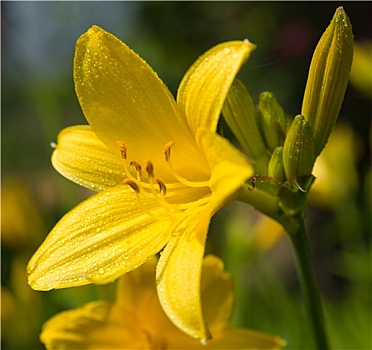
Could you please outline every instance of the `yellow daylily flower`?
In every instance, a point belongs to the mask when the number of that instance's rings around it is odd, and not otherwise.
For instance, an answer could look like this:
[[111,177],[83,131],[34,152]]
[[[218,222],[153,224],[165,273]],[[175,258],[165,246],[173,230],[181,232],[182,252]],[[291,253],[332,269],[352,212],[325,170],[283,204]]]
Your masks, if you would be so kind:
[[99,27],[93,26],[77,40],[74,64],[74,77],[77,96],[89,126],[75,126],[64,129],[60,134],[52,159],[53,166],[63,175],[74,182],[99,192],[79,205],[60,220],[28,263],[29,283],[34,290],[46,290],[84,285],[90,283],[107,283],[136,268],[164,248],[156,270],[159,297],[164,310],[176,326],[194,338],[209,339],[209,333],[202,315],[199,290],[201,267],[209,221],[214,213],[233,199],[236,192],[254,172],[244,156],[225,139],[216,134],[217,123],[224,100],[237,73],[256,46],[246,41],[232,41],[215,46],[196,61],[184,77],[179,88],[176,102],[168,89],[146,62],[117,38]]
[[232,311],[234,297],[232,276],[224,271],[222,260],[209,254],[203,261],[201,280],[201,294],[203,310],[214,339],[204,345],[199,341],[186,335],[173,325],[162,309],[156,291],[155,271],[157,260],[154,256],[139,268],[121,277],[118,282],[116,303],[101,301],[92,302],[74,310],[65,311],[53,317],[44,324],[40,339],[48,349],[165,349],[279,349],[286,345],[284,341],[279,337],[244,329],[230,328],[226,326]]
[[359,147],[357,133],[349,126],[345,124],[339,124],[334,128],[327,145],[315,162],[313,173],[316,179],[309,194],[310,203],[321,208],[331,210],[335,210],[341,206],[351,202],[353,197],[358,190],[358,181],[357,166]]

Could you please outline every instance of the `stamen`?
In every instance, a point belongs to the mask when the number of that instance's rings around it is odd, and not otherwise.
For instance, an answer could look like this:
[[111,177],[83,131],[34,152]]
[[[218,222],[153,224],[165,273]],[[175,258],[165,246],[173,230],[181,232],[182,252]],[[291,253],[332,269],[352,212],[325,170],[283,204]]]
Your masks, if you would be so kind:
[[207,196],[191,202],[186,203],[174,204],[179,210],[184,209],[188,209],[199,208],[204,205],[208,203],[210,200],[210,196]]
[[146,170],[148,174],[149,178],[154,178],[154,169],[153,165],[151,161],[148,161],[146,165]]
[[121,157],[125,160],[124,165],[124,169],[125,175],[126,175],[128,179],[130,179],[134,181],[136,180],[132,175],[129,170],[126,160],[127,160],[127,149],[124,142],[122,141],[116,141],[117,144],[120,149]]
[[173,167],[170,156],[171,154],[171,147],[175,144],[173,143],[175,142],[171,141],[164,146],[163,150],[166,162],[168,163],[170,169],[173,176],[181,183],[187,186],[192,187],[208,187],[209,185],[209,181],[200,181],[198,182],[190,181],[184,178],[177,173]]
[[116,142],[120,149],[121,155],[124,160],[128,159],[127,158],[127,149],[124,142],[122,141],[118,141]]
[[[146,170],[148,174],[149,180],[149,188],[154,197],[161,203],[164,208],[173,214],[175,211],[175,206],[165,201],[164,197],[166,193],[166,188],[165,184],[162,179],[159,178],[154,176],[154,169],[153,165],[151,161],[148,161],[146,166]],[[154,181],[156,181],[159,187],[159,192],[164,196],[159,196],[154,187]]]
[[143,204],[140,194],[136,192],[138,202],[140,206],[142,211],[152,218],[158,221],[173,221],[178,219],[181,217],[182,213],[177,213],[169,212],[163,205],[163,209],[167,210],[167,214],[165,215],[161,215],[155,214],[152,212]]
[[[191,218],[196,211],[204,210],[205,206],[210,201],[210,196],[207,195],[194,201],[183,203],[171,203],[167,201],[165,197],[168,189],[165,183],[161,178],[154,175],[154,166],[152,162],[148,161],[145,168],[148,175],[148,181],[142,181],[142,167],[140,163],[134,160],[127,164],[127,149],[123,141],[117,141],[117,144],[120,149],[121,156],[124,160],[123,164],[126,177],[122,183],[129,186],[135,191],[137,199],[142,211],[155,220],[164,221],[170,221],[174,222],[167,228],[171,232],[183,228],[187,229],[194,226]],[[184,179],[175,172],[172,165],[170,155],[171,147],[175,144],[171,140],[164,148],[164,154],[167,162],[173,174],[179,183],[170,184],[171,190],[180,186],[199,187],[206,187],[210,184],[207,182],[194,182]],[[153,209],[148,208],[147,200],[155,200],[161,207],[157,206]],[[128,164],[136,169],[137,177],[132,176],[133,171],[129,169]],[[153,211],[161,209],[166,210],[158,214]],[[170,197],[176,195],[170,192]],[[142,202],[146,199],[146,203]]]
[[164,182],[161,178],[157,177],[155,177],[154,180],[158,183],[159,187],[160,194],[161,193],[164,197],[166,194],[166,190],[167,190],[166,186]]
[[135,192],[139,194],[140,192],[140,188],[137,183],[137,182],[131,179],[127,179],[129,178],[125,179],[124,179],[122,183],[130,186]]
[[175,142],[171,141],[169,142],[164,146],[163,150],[165,157],[166,161],[168,162],[170,159],[170,155],[171,147],[175,144],[173,143]]
[[142,176],[142,168],[141,164],[136,161],[132,161],[128,164],[130,164],[130,166],[134,166],[135,167],[137,172],[140,175],[138,176]]

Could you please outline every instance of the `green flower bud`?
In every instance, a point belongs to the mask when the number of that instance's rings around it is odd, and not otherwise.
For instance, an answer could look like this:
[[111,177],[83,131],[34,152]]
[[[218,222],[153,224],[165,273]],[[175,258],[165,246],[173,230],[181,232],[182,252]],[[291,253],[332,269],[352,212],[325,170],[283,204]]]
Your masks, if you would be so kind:
[[269,159],[266,153],[266,148],[257,123],[257,111],[252,98],[242,82],[236,78],[230,89],[224,104],[222,111],[225,120],[246,154],[253,160],[256,173],[266,174]]
[[278,182],[283,182],[285,178],[284,172],[283,157],[283,147],[281,146],[275,149],[270,159],[268,169],[268,175],[271,177],[275,178]]
[[315,144],[315,154],[317,157],[325,146],[335,124],[339,113],[346,89],[352,63],[353,55],[353,37],[352,28],[348,17],[342,7],[338,7],[330,24],[322,36],[314,52],[309,71],[308,78],[304,95],[301,114],[309,121],[313,133]]
[[315,146],[310,125],[304,117],[298,114],[293,121],[286,138],[283,149],[283,160],[284,168],[287,179],[293,179],[304,176],[310,176],[311,174],[315,159]]
[[268,147],[270,151],[274,151],[276,147],[283,145],[287,129],[287,123],[285,114],[282,108],[277,101],[273,93],[269,92],[263,92],[260,94],[258,108],[259,108],[260,116],[261,127]]

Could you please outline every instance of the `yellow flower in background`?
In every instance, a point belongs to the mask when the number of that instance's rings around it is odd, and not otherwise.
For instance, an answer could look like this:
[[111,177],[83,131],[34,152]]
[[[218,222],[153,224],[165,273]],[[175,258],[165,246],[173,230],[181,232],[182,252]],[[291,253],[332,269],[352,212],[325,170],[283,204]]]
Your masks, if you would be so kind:
[[209,254],[203,261],[201,280],[201,295],[204,314],[214,338],[205,345],[199,341],[188,336],[175,327],[164,313],[159,302],[156,291],[155,271],[157,259],[154,257],[139,268],[121,277],[118,282],[116,302],[112,303],[101,301],[92,302],[74,310],[66,311],[58,314],[45,323],[40,338],[48,349],[180,349],[279,349],[285,345],[284,341],[278,337],[243,329],[225,327],[231,314],[234,300],[233,289],[233,282],[230,274],[224,272],[222,260]]
[[354,42],[354,52],[353,61],[350,74],[350,82],[358,91],[362,93],[368,98],[372,98],[372,40],[365,40],[360,42]]
[[13,174],[9,176],[2,176],[1,203],[4,203],[1,207],[1,240],[3,246],[19,252],[24,251],[30,252],[39,245],[43,238],[43,234],[47,229],[44,221],[40,212],[37,208],[37,204],[33,199],[23,181]]
[[136,268],[165,247],[157,266],[156,275],[159,298],[165,312],[175,325],[194,338],[209,339],[209,333],[202,314],[200,299],[200,275],[206,237],[210,220],[214,213],[233,199],[236,192],[253,173],[252,168],[243,155],[215,132],[222,106],[231,85],[242,64],[246,61],[255,46],[247,41],[234,41],[217,45],[198,59],[185,75],[180,85],[176,102],[167,88],[145,61],[114,36],[94,25],[77,41],[74,64],[74,77],[77,96],[89,126],[75,126],[64,129],[60,134],[52,159],[53,165],[62,175],[83,186],[100,192],[79,205],[60,220],[29,262],[29,283],[34,290],[46,290],[84,285],[90,283],[107,283]]
[[358,136],[349,125],[340,125],[336,126],[327,145],[316,161],[313,172],[316,179],[309,194],[309,199],[312,204],[324,209],[329,209],[336,210],[337,208],[350,202],[356,194],[358,186],[357,164],[358,156],[360,149],[358,142]]

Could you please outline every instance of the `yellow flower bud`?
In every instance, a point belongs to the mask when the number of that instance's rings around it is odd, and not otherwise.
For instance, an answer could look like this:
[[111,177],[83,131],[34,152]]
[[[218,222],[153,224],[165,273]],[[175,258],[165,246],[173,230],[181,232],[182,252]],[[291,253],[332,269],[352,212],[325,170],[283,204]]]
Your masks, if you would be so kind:
[[343,8],[339,7],[336,11],[334,16],[330,24],[322,36],[314,52],[309,71],[308,78],[304,95],[301,113],[310,124],[313,133],[315,144],[315,154],[317,157],[325,146],[335,124],[339,113],[346,89],[351,67],[353,56],[353,35],[350,21]]
[[315,159],[314,153],[315,151],[314,141],[309,123],[305,119],[302,115],[297,115],[293,121],[286,138],[283,149],[283,161],[285,173],[288,179],[293,179],[299,176],[309,176],[311,173]]

